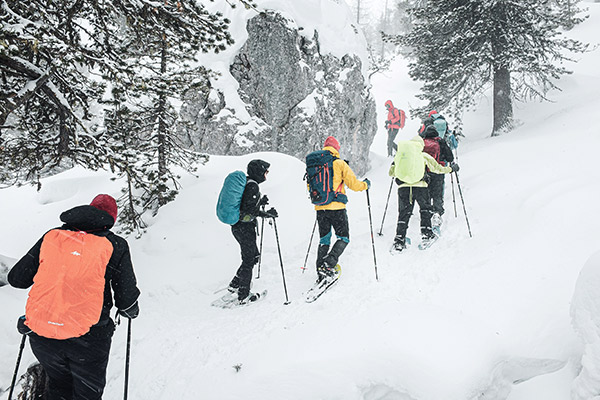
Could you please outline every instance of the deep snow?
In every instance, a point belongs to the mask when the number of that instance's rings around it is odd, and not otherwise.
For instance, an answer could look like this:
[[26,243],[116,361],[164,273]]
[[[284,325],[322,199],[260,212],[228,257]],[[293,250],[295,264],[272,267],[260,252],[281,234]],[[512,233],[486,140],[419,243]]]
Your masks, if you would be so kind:
[[[590,255],[599,249],[596,228],[600,222],[594,208],[599,192],[600,170],[596,166],[600,136],[591,120],[599,106],[600,79],[598,50],[581,56],[580,62],[571,66],[575,73],[561,80],[562,91],[550,95],[557,102],[517,105],[516,115],[523,123],[517,130],[497,138],[490,138],[491,100],[483,97],[479,111],[465,116],[465,139],[459,148],[460,180],[473,235],[470,239],[457,190],[458,218],[454,217],[451,186],[447,178],[446,211],[443,236],[429,251],[418,251],[418,213],[412,217],[409,232],[414,244],[407,253],[392,257],[387,251],[393,239],[397,201],[392,194],[382,237],[374,236],[379,278],[376,282],[366,194],[349,192],[350,244],[340,261],[344,271],[337,287],[313,304],[303,303],[302,294],[314,281],[315,239],[304,274],[302,268],[315,218],[303,181],[303,162],[279,153],[264,153],[235,157],[213,157],[194,177],[183,174],[181,195],[158,214],[141,240],[129,239],[142,296],[140,317],[134,321],[130,389],[131,399],[279,399],[450,400],[506,398],[510,400],[567,400],[584,347],[571,326],[570,305],[579,272]],[[290,305],[284,306],[285,296],[273,227],[265,226],[261,277],[253,282],[256,290],[269,289],[266,300],[243,309],[221,310],[209,306],[239,266],[239,249],[228,228],[216,219],[214,208],[223,179],[228,172],[243,168],[252,158],[263,158],[272,164],[267,181],[260,187],[280,213],[277,223]],[[101,191],[118,197],[120,182],[111,182],[109,174],[75,169],[44,180],[40,193],[29,187],[1,190],[0,256],[19,259],[45,231],[59,224],[58,215],[65,209],[88,202]],[[390,182],[387,172],[390,159],[385,158],[384,103],[389,97],[404,110],[418,102],[413,96],[419,86],[408,79],[403,61],[396,61],[391,72],[373,77],[373,90],[380,113],[380,128],[371,149],[370,194],[374,232],[379,230]],[[1,304],[0,387],[7,388],[11,378],[20,338],[15,329],[16,318],[24,312],[27,291],[4,287],[0,291]],[[122,325],[114,335],[105,399],[122,397],[126,330]],[[592,17],[571,33],[578,38],[597,42],[600,5],[588,3]],[[418,120],[412,119],[398,137],[408,140],[417,130]],[[34,360],[27,346],[21,371]],[[533,378],[514,386],[512,382]]]

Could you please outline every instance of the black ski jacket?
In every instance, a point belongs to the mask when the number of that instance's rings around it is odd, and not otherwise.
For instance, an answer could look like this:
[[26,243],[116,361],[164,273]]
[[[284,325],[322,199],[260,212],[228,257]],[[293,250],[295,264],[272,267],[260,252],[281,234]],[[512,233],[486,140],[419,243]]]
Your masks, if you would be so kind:
[[[61,213],[60,219],[65,224],[57,229],[81,231],[108,238],[113,247],[113,252],[106,269],[103,307],[99,321],[89,331],[107,326],[113,326],[110,314],[113,304],[112,290],[114,293],[114,305],[121,310],[126,310],[136,302],[140,294],[132,264],[128,244],[126,240],[110,231],[114,223],[112,216],[106,212],[89,205],[82,205]],[[40,250],[45,235],[13,266],[8,275],[8,281],[13,287],[26,289],[33,285],[33,280],[38,270],[40,262]]]

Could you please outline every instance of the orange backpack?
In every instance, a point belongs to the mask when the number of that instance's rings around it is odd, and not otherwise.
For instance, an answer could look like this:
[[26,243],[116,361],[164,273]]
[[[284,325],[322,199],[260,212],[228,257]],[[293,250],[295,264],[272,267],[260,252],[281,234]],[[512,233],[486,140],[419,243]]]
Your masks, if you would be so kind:
[[106,268],[113,251],[112,243],[106,238],[84,232],[55,229],[45,235],[41,245],[38,270],[34,278],[34,283],[30,291],[26,306],[26,324],[35,333],[46,338],[65,339],[82,336],[99,320],[103,306]]

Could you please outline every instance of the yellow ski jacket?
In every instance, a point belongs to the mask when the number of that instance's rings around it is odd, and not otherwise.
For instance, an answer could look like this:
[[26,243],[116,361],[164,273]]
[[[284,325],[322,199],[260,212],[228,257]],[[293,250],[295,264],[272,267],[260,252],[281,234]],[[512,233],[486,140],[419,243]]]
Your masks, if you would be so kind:
[[[364,191],[368,187],[366,182],[358,180],[356,176],[348,164],[343,160],[339,158],[339,153],[334,147],[327,146],[322,149],[332,153],[337,159],[333,161],[333,189],[345,194],[345,186],[354,191]],[[334,201],[326,205],[315,206],[315,210],[337,210],[346,208],[346,204]]]

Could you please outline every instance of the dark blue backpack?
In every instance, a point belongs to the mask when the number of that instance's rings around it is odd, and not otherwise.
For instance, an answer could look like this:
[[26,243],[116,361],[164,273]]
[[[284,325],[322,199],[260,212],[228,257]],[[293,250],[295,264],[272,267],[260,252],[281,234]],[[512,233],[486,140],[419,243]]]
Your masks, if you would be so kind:
[[315,205],[324,205],[329,204],[334,201],[347,203],[347,196],[339,192],[340,188],[333,190],[333,161],[337,159],[332,153],[326,150],[311,152],[306,157],[306,170],[305,179],[307,180],[311,202]]
[[216,211],[218,217],[221,222],[231,225],[235,224],[239,221],[240,215],[240,208],[242,197],[247,181],[246,174],[242,171],[238,171],[232,172],[226,177],[217,202]]

